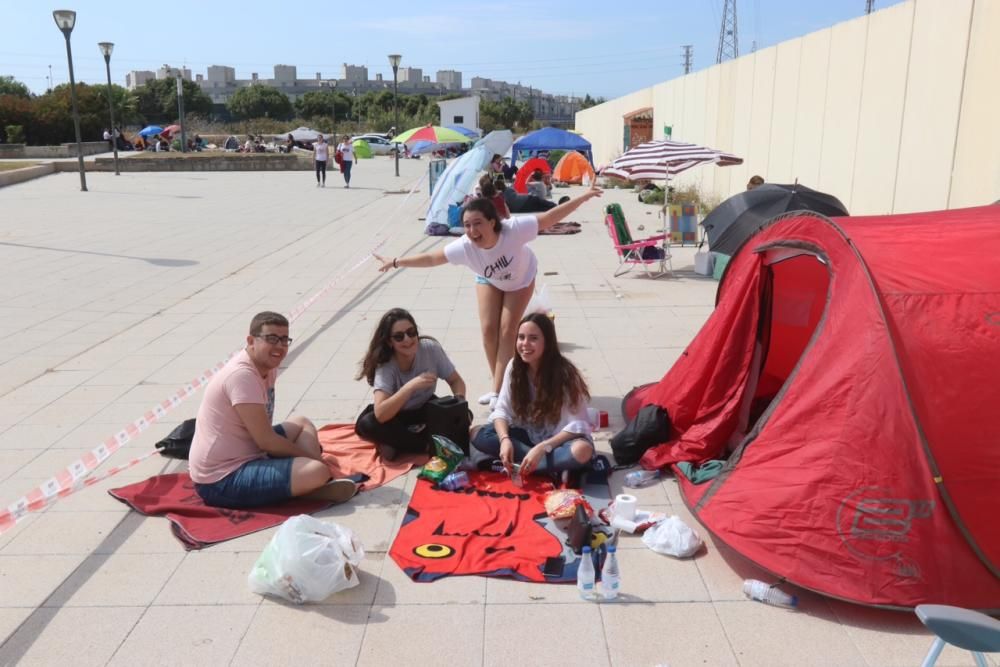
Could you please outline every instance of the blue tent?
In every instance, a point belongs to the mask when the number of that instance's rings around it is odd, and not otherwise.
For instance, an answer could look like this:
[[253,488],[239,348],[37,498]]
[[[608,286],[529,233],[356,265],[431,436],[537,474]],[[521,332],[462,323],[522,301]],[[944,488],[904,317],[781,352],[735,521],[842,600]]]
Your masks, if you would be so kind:
[[515,142],[512,148],[512,159],[515,163],[522,152],[534,156],[540,151],[563,150],[575,150],[586,156],[589,162],[593,165],[591,144],[579,135],[554,127],[546,127],[528,134]]

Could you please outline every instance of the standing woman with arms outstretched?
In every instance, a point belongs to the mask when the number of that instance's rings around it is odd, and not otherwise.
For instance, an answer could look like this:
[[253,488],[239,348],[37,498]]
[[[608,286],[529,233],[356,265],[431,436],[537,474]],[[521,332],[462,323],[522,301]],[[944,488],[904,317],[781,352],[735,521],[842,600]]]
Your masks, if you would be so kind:
[[464,235],[440,249],[408,257],[385,258],[375,255],[376,259],[381,262],[380,271],[408,267],[433,267],[448,263],[467,266],[476,273],[476,289],[484,348],[492,376],[491,391],[478,399],[481,404],[493,404],[499,392],[506,367],[513,354],[518,325],[532,296],[537,268],[537,259],[527,244],[535,239],[540,232],[563,220],[587,201],[603,193],[596,185],[577,198],[538,214],[517,216],[501,221],[492,202],[486,199],[475,199],[465,205],[463,211]]

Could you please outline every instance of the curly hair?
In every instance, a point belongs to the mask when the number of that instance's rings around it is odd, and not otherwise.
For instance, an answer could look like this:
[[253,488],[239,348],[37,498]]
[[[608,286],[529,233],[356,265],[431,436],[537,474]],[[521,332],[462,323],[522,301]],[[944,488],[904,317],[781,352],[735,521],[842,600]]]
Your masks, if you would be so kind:
[[589,401],[590,395],[585,381],[576,366],[561,354],[553,321],[545,314],[536,312],[522,318],[519,326],[531,321],[541,330],[544,341],[544,349],[539,364],[534,400],[531,395],[530,367],[517,354],[513,355],[510,392],[513,412],[518,417],[532,424],[551,425],[558,423],[564,405],[576,407]]
[[393,326],[399,321],[409,321],[418,332],[418,339],[436,340],[429,336],[420,336],[415,320],[407,310],[400,308],[392,308],[384,314],[377,325],[370,342],[368,350],[359,365],[359,370],[354,380],[364,379],[373,387],[375,374],[378,367],[388,362],[394,356],[390,341]]

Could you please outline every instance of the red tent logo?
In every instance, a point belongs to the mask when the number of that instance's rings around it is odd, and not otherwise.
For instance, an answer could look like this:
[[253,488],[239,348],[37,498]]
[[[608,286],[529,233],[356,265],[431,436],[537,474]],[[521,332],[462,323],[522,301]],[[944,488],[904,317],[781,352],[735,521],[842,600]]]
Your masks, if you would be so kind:
[[841,502],[837,515],[838,534],[849,551],[859,558],[878,560],[901,558],[904,547],[910,542],[915,520],[930,518],[935,506],[934,501],[893,497],[892,491],[877,487],[866,487],[851,494]]

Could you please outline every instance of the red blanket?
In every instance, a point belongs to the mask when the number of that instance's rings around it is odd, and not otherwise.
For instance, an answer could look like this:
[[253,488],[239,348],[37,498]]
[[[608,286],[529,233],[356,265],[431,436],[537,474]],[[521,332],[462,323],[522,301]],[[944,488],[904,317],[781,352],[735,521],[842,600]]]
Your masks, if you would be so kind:
[[[554,521],[547,516],[544,507],[544,495],[555,487],[543,477],[530,477],[523,488],[516,487],[504,473],[469,472],[470,487],[449,491],[423,479],[418,480],[400,530],[389,552],[394,561],[415,581],[427,582],[451,575],[476,575],[506,577],[527,581],[565,583],[575,581],[579,557],[566,543],[566,521]],[[607,458],[599,457],[584,483],[582,491],[596,513],[609,505],[610,498]],[[595,527],[595,547],[608,536]]]
[[[206,506],[196,492],[189,475],[185,472],[155,476],[138,483],[110,490],[110,494],[144,515],[165,516],[170,522],[172,532],[188,550],[197,549],[279,525],[291,516],[314,513],[330,506],[328,501],[296,499],[278,505],[247,510],[231,510]],[[414,457],[387,463],[379,458],[372,444],[362,440],[355,434],[353,424],[333,424],[320,429],[320,440],[326,461],[335,477],[344,477],[360,473],[370,478],[360,486],[362,491],[376,488],[407,472],[416,463],[422,463],[426,458]]]

